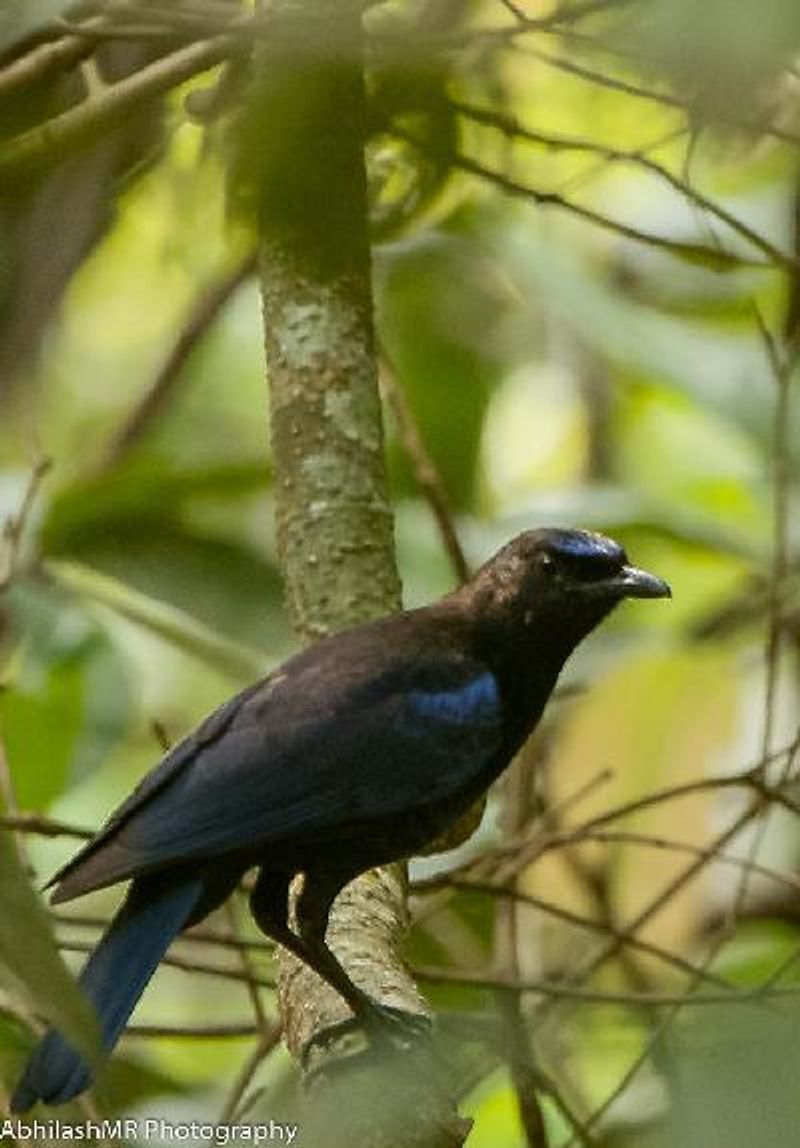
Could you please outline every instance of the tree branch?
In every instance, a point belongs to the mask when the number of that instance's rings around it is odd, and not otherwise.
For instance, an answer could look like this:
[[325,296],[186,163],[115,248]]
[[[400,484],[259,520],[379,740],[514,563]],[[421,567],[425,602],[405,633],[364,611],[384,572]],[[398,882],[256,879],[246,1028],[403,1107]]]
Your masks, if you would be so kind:
[[0,187],[25,178],[56,164],[80,148],[86,146],[110,129],[124,123],[132,109],[157,98],[194,76],[217,65],[242,47],[237,36],[223,35],[190,45],[161,58],[130,76],[106,88],[101,95],[95,96],[6,143],[0,153]]

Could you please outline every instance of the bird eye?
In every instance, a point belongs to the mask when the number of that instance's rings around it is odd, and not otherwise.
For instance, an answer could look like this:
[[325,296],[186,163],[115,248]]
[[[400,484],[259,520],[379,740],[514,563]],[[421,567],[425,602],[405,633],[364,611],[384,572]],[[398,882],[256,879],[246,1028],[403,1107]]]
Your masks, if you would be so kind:
[[539,566],[542,571],[550,574],[554,572],[555,565],[553,557],[547,553],[541,553],[538,557]]

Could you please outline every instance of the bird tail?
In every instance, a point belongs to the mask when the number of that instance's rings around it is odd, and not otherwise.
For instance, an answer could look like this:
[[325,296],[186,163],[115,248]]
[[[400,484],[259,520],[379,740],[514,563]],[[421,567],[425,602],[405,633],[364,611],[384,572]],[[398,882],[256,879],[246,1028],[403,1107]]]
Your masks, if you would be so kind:
[[[109,1053],[117,1042],[133,1009],[171,941],[185,926],[204,894],[204,882],[199,879],[189,879],[173,885],[157,885],[147,880],[135,881],[124,903],[85,966],[80,978],[80,984],[97,1012],[104,1052]],[[11,1111],[24,1112],[39,1100],[52,1104],[64,1103],[88,1087],[93,1071],[80,1053],[57,1031],[49,1030],[37,1046],[11,1099]]]

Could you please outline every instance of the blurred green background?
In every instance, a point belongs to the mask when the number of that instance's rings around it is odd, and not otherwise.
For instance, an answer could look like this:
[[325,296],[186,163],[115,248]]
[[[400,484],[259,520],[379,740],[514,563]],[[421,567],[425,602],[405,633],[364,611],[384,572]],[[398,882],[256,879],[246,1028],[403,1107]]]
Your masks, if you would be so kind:
[[[796,509],[800,424],[791,369],[779,380],[769,350],[791,364],[798,275],[794,216],[800,188],[800,18],[795,4],[679,3],[614,4],[567,25],[503,38],[487,30],[515,27],[510,5],[379,4],[367,19],[372,37],[409,33],[409,52],[370,72],[377,121],[368,156],[375,211],[374,279],[379,340],[437,470],[470,564],[477,564],[517,531],[537,524],[580,525],[609,533],[674,587],[670,606],[628,605],[573,658],[566,680],[577,688],[555,704],[531,754],[539,779],[530,810],[591,790],[560,816],[566,827],[658,789],[750,768],[764,749],[788,746],[798,731],[799,531]],[[296,648],[283,608],[274,525],[258,286],[245,276],[192,350],[162,405],[131,444],[112,449],[197,303],[245,260],[253,236],[226,202],[227,121],[200,124],[187,115],[185,86],[41,177],[0,185],[0,520],[17,515],[38,459],[50,459],[0,602],[0,727],[8,768],[2,785],[5,810],[93,828],[159,757],[158,728],[178,739],[219,701]],[[789,1148],[800,1124],[798,1001],[800,830],[791,811],[774,807],[723,847],[726,854],[764,865],[745,879],[736,864],[709,862],[637,934],[647,942],[695,963],[714,945],[713,972],[745,992],[771,979],[786,995],[669,1010],[624,1001],[625,992],[682,994],[692,977],[641,949],[626,948],[583,984],[620,1000],[566,999],[531,1023],[539,1056],[575,1110],[587,1116],[623,1083],[622,1092],[592,1132],[603,1148]],[[607,927],[624,927],[747,807],[748,791],[725,785],[654,805],[611,827],[650,836],[652,842],[612,839],[544,853],[520,872],[518,888]],[[255,1038],[133,1035],[97,1090],[100,1111],[216,1119]],[[455,584],[452,566],[390,410],[387,443],[406,605],[425,603]],[[413,898],[421,917],[406,952],[427,969],[492,970],[498,961],[492,897],[466,892]],[[247,987],[233,979],[165,967],[135,1016],[140,1027],[252,1023]],[[459,1072],[475,1148],[516,1148],[525,1142],[504,1058],[477,1044]],[[566,979],[603,936],[526,904],[518,908],[519,976]],[[0,987],[0,1080],[11,1085],[33,1040],[23,968]],[[52,81],[0,103],[0,132],[8,139],[74,101]],[[55,925],[71,966],[117,898],[113,891],[65,908]],[[458,158],[677,246],[642,242],[459,169]],[[494,1016],[492,992],[421,981],[443,1013]],[[255,1115],[278,1112],[293,1072],[280,1050],[260,1069]],[[25,858],[39,883],[70,854],[74,840],[24,833]],[[503,837],[502,786],[476,838],[455,857],[415,864],[419,876],[497,843]],[[181,940],[177,955],[236,971],[238,958],[218,944]],[[0,47],[55,13],[10,8],[0,21]],[[695,190],[767,241],[759,249],[691,196]],[[571,1141],[562,1113],[544,1100],[552,1145]],[[392,122],[430,143],[426,158],[391,133]],[[546,147],[514,137],[509,124],[560,139]],[[666,168],[678,186],[636,161],[638,155]],[[424,53],[413,40],[414,29],[432,29]],[[773,671],[766,670],[770,617],[773,624]],[[530,3],[524,13],[541,18],[555,9]],[[269,978],[269,956],[257,951],[255,965]],[[140,61],[108,61],[126,75]],[[491,108],[495,126],[468,113]]]

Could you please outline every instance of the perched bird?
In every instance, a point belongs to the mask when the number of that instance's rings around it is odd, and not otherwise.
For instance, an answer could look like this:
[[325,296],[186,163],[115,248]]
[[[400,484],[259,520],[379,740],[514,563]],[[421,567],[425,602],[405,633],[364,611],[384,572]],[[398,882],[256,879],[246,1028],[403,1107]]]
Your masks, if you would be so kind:
[[[53,879],[53,904],[132,878],[125,902],[82,971],[81,984],[97,1011],[105,1050],[112,1050],[143,990],[173,938],[217,908],[249,868],[259,869],[249,906],[260,929],[303,959],[341,993],[361,1022],[386,1022],[383,1009],[353,983],[324,941],[330,905],[341,888],[363,870],[417,853],[466,811],[505,768],[537,722],[571,650],[625,597],[669,597],[667,583],[629,564],[624,550],[612,540],[586,531],[545,529],[525,532],[503,547],[470,581],[432,605],[367,623],[322,641],[291,658],[272,674],[225,703],[159,763],[99,831]],[[50,1030],[34,1052],[12,1099],[12,1109],[23,1112],[38,1100],[60,1104],[84,1090],[90,1082],[90,1067],[60,1034]],[[293,931],[287,922],[287,887],[298,872],[305,875]]]

